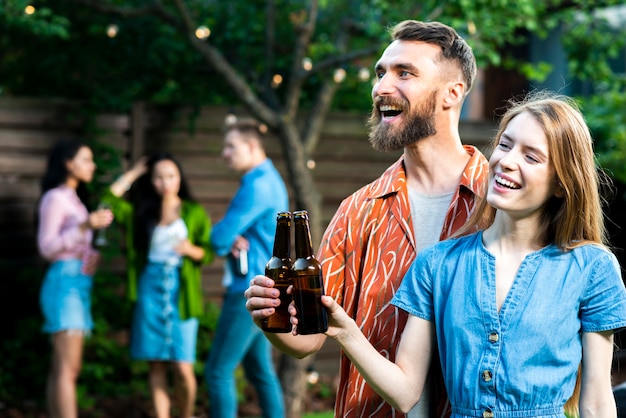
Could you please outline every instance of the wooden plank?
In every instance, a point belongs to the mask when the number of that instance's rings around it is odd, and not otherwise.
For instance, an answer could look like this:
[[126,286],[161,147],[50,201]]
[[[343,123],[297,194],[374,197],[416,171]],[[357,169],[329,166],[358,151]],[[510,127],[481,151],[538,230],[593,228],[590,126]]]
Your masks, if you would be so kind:
[[46,153],[58,138],[69,135],[70,131],[60,131],[52,132],[30,129],[12,129],[0,126],[0,149],[3,153],[18,152],[41,153]]
[[39,179],[35,179],[14,177],[8,176],[0,176],[0,199],[4,199],[8,198],[26,200],[34,200],[38,198],[40,193]]
[[2,153],[0,156],[0,174],[13,174],[19,177],[23,175],[35,175],[40,176],[44,171],[47,157],[43,154]]

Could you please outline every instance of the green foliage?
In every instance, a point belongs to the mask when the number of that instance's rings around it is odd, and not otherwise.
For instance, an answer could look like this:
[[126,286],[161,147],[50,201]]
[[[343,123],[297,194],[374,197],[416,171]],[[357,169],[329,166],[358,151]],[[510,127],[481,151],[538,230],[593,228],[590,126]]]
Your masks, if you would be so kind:
[[626,96],[624,87],[620,89],[613,89],[595,94],[583,104],[583,111],[585,115],[593,136],[596,140],[596,151],[598,155],[599,164],[622,182],[626,182],[626,167],[624,163],[626,159]]
[[3,23],[6,29],[10,30],[14,29],[27,31],[37,36],[56,38],[67,39],[69,35],[68,32],[69,20],[63,16],[54,14],[50,8],[44,6],[35,8],[35,12],[30,14],[26,12],[28,6],[32,6],[32,2],[27,0],[4,0],[0,5],[0,16],[4,17]]
[[[3,262],[0,267],[12,280],[6,282],[2,288],[3,313],[2,342],[0,346],[0,398],[5,402],[37,401],[41,402],[45,387],[46,371],[48,367],[49,356],[45,354],[49,349],[49,341],[41,331],[42,322],[38,304],[39,288],[44,272],[43,267],[38,265],[21,266],[17,269]],[[12,306],[10,312],[7,306]]]

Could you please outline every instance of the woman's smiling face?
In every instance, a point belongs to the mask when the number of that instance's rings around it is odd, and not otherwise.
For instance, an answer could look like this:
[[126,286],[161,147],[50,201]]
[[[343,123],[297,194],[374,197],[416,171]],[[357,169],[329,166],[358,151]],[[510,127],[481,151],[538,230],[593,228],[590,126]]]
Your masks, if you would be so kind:
[[490,179],[487,200],[490,205],[499,210],[503,211],[516,218],[523,218],[540,214],[542,208],[549,199],[556,194],[555,171],[551,162],[548,143],[545,133],[536,119],[529,112],[522,112],[511,120],[499,139],[489,161],[490,171]]

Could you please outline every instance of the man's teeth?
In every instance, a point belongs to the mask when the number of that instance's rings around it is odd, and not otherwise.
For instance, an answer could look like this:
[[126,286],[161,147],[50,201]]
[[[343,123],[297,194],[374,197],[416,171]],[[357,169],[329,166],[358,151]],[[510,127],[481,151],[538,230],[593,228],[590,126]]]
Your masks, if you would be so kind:
[[401,111],[401,108],[397,106],[389,105],[382,105],[378,108],[381,112],[394,111]]
[[519,189],[521,187],[515,183],[502,178],[498,176],[495,176],[495,181],[499,184],[509,188],[515,189]]

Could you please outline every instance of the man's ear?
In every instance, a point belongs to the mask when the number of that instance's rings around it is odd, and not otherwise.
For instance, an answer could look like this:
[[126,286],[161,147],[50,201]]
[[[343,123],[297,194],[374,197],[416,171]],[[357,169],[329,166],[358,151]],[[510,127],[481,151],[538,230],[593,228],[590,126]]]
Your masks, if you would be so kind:
[[465,89],[465,85],[461,82],[451,82],[446,85],[446,91],[443,100],[444,107],[447,108],[451,107],[458,106],[462,103],[464,97]]

